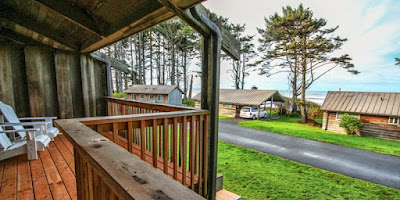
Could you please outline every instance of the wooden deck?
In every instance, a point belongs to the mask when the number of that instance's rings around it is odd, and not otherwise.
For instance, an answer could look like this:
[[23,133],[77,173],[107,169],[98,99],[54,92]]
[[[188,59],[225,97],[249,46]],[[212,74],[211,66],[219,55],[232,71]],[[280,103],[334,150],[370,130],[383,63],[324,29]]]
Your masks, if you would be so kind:
[[36,160],[28,161],[27,155],[22,155],[12,158],[6,160],[0,161],[0,199],[77,199],[75,173],[73,150],[72,146],[62,134],[56,137],[54,142],[50,142],[49,147],[42,152],[39,152],[39,158]]
[[[61,134],[56,137],[54,142],[50,142],[49,147],[42,152],[39,152],[39,158],[28,162],[27,155],[22,155],[12,158],[6,160],[0,161],[0,199],[34,199],[38,200],[43,199],[77,199],[75,172],[74,154],[73,147],[67,139]],[[239,196],[222,189],[217,195],[217,200],[229,200],[238,199]],[[147,162],[151,165],[151,154],[147,152]],[[134,154],[140,155],[140,148],[135,148]],[[163,165],[160,158],[159,169],[161,169]],[[170,173],[169,176],[173,177],[173,171],[169,169]],[[180,172],[178,182],[181,182],[181,174]],[[169,166],[172,168],[172,162]]]

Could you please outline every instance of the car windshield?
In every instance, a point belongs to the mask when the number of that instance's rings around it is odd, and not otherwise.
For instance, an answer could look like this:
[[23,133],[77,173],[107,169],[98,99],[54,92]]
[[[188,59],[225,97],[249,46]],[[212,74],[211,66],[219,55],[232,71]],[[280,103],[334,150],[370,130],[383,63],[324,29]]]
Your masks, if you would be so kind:
[[252,108],[252,112],[257,112],[258,111],[257,108]]
[[250,108],[242,108],[242,111],[245,112],[250,112]]

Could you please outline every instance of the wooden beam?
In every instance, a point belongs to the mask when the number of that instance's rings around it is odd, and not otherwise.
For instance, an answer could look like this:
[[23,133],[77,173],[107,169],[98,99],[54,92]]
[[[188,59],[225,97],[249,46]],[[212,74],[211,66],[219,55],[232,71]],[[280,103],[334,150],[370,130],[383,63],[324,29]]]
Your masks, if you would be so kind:
[[0,19],[3,25],[10,28],[17,24],[30,30],[43,36],[55,41],[68,47],[76,51],[80,48],[78,41],[70,37],[63,35],[59,32],[53,30],[47,26],[39,23],[30,17],[24,16],[24,14],[17,11],[12,8],[7,6],[0,3]]
[[105,59],[111,63],[112,68],[114,68],[125,73],[126,73],[130,74],[131,72],[130,68],[132,67],[130,66],[124,62],[114,58],[108,56],[104,54],[97,51],[98,52],[94,52],[90,54],[96,56],[97,56]]
[[217,25],[220,30],[222,38],[222,50],[231,57],[236,60],[240,60],[240,43],[227,29],[223,27],[221,21],[218,20],[217,17],[201,4],[197,6],[197,7],[200,13],[211,20],[215,25]]
[[101,29],[107,27],[107,25],[103,22],[97,21],[95,22],[91,16],[87,14],[85,10],[80,8],[76,6],[73,6],[66,1],[64,0],[56,0],[58,1],[50,0],[32,0],[32,3],[38,3],[41,5],[46,7],[63,16],[70,21],[91,32],[95,34],[100,37],[101,35]]

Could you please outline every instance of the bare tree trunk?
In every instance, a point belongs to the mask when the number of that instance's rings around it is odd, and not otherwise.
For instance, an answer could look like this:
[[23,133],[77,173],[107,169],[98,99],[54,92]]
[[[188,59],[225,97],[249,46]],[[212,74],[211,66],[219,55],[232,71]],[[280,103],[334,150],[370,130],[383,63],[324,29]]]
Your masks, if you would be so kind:
[[158,36],[158,43],[157,47],[158,51],[157,56],[157,84],[160,85],[161,85],[161,36]]
[[136,75],[134,67],[134,61],[133,57],[134,59],[133,52],[133,37],[130,37],[130,45],[131,61],[131,74],[132,84],[136,84]]
[[[302,121],[302,123],[306,123],[307,122],[307,118],[306,101],[306,76],[307,70],[306,49],[303,49],[302,56],[302,66],[301,74],[302,78],[301,85],[301,100],[300,109]],[[304,45],[305,47],[305,44]]]
[[246,72],[246,64],[245,60],[246,62],[246,56],[244,52],[242,57],[243,61],[242,59],[242,64],[241,75],[242,73],[241,78],[241,89],[244,89],[245,80]]
[[176,67],[175,64],[175,46],[172,42],[171,40],[170,44],[171,48],[171,54],[170,52],[171,58],[171,71],[170,73],[171,85],[175,85],[176,84],[175,79],[176,76],[175,71],[176,70],[175,67]]
[[144,38],[145,36],[146,35],[142,34],[142,39],[143,37],[142,42],[142,76],[143,84],[146,85],[146,62],[145,47],[145,42]]
[[183,53],[183,77],[184,91],[185,95],[184,93],[184,99],[187,99],[187,65],[186,67],[187,63],[187,53],[185,50]]
[[137,58],[138,64],[138,68],[139,84],[141,85],[143,84],[142,69],[143,71],[142,66],[142,54],[141,56],[142,52],[141,50],[142,48],[141,49],[142,41],[142,33],[140,32],[138,36],[139,37],[138,46],[138,60]]
[[193,79],[193,73],[191,76],[191,79],[189,87],[189,91],[188,98],[191,99],[192,99],[192,93]]
[[149,35],[150,44],[149,42],[150,56],[150,85],[153,85],[153,52],[152,39],[153,41],[152,36],[152,30],[150,30]]

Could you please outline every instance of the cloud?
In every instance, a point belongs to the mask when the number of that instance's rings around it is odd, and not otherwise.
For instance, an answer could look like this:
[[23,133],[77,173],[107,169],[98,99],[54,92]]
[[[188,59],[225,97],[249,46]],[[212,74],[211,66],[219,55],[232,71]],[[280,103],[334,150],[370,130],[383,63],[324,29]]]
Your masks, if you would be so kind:
[[[309,90],[327,90],[336,89],[340,87],[350,90],[372,90],[395,91],[400,92],[400,87],[393,87],[400,84],[400,68],[394,65],[394,56],[400,57],[400,1],[396,0],[386,0],[382,1],[376,0],[357,0],[353,1],[343,0],[330,1],[296,0],[285,0],[275,1],[255,0],[247,1],[247,3],[237,0],[213,0],[204,3],[206,7],[219,14],[229,18],[232,23],[245,23],[247,26],[247,34],[257,34],[256,27],[264,27],[264,17],[271,15],[276,12],[281,13],[282,7],[288,5],[296,8],[301,2],[306,7],[310,7],[316,17],[320,17],[325,18],[328,22],[328,27],[340,26],[336,34],[349,39],[338,53],[342,54],[347,52],[352,57],[355,65],[362,73],[356,76],[351,75],[342,69],[337,69],[327,74],[312,86]],[[262,76],[257,75],[257,73],[251,73],[247,80],[246,88],[256,85],[261,88],[270,89],[280,89],[285,90],[288,88],[286,75],[282,74],[267,78]],[[221,88],[228,88],[233,85],[229,80],[229,74],[225,72],[231,67],[230,63],[222,62],[221,67]]]

